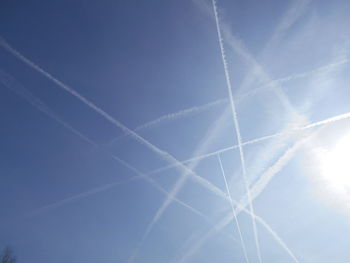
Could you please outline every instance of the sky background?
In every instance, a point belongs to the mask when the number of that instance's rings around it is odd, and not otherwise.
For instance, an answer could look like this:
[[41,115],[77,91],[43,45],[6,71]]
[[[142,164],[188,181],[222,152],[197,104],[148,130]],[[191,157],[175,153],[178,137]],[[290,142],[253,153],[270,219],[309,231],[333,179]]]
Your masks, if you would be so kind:
[[247,1],[209,0],[90,1],[76,0],[27,1],[4,0],[0,4],[0,247],[11,245],[19,262],[33,263],[60,262],[136,262],[168,263],[246,262],[245,251],[250,262],[349,262],[350,214],[350,167],[346,166],[350,152],[349,60],[350,46],[350,5],[348,0],[278,0]]

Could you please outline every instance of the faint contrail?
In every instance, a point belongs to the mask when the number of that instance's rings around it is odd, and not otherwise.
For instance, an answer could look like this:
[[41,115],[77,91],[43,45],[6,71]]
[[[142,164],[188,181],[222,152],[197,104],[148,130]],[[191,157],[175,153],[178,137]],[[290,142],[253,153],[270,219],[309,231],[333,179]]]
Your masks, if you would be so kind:
[[227,181],[224,169],[222,163],[221,158],[219,153],[218,156],[217,154],[218,159],[222,174],[225,184],[226,190],[228,194],[230,200],[230,204],[235,221],[236,225],[239,235],[243,252],[246,262],[249,263],[249,261],[248,257],[244,240],[242,234],[241,230],[237,217],[235,209],[232,202],[232,197]]
[[23,87],[20,83],[16,81],[8,74],[1,70],[0,71],[0,81],[9,89],[14,92],[33,106],[47,115],[59,123],[72,132],[85,141],[91,145],[92,145],[97,148],[97,145],[91,140],[81,133],[75,129],[69,124],[61,119],[58,115],[53,112],[40,100]]
[[[265,45],[259,56],[261,57],[265,55],[268,50],[277,42],[278,42],[291,26],[293,26],[298,20],[305,12],[311,0],[294,0],[288,8],[286,12],[282,17],[282,20],[278,24],[273,33],[269,41]],[[243,90],[255,80],[254,75],[259,75],[257,76],[265,81],[270,82],[271,80],[270,76],[267,73],[255,59],[250,56],[250,54],[245,54],[248,55],[248,60],[253,66],[244,79],[241,87]],[[293,111],[293,108],[288,99],[280,88],[277,85],[274,90],[279,98],[286,108]],[[235,49],[237,47],[231,46]]]
[[[230,102],[233,118],[238,145],[242,170],[242,173],[246,191],[248,196],[249,206],[251,213],[254,214],[254,208],[250,194],[249,184],[248,182],[246,168],[241,136],[239,123],[236,110],[235,103],[233,97],[230,77],[228,69],[228,64],[225,55],[225,51],[221,34],[221,30],[220,25],[216,4],[216,0],[212,0],[213,7],[216,25],[222,60],[223,64],[227,87],[229,95]],[[258,243],[258,234],[255,219],[252,215],[252,222],[255,242],[258,258],[260,263],[262,263],[259,241]]]
[[[208,110],[217,106],[222,105],[227,103],[227,99],[220,99],[203,105],[191,107],[191,108],[181,110],[177,112],[164,115],[156,119],[149,122],[143,124],[135,128],[134,131],[137,132],[142,130],[147,129],[160,123],[166,121],[170,121],[182,118],[193,114],[197,114]],[[119,136],[112,140],[109,144],[112,144],[124,138],[130,134],[124,134]]]

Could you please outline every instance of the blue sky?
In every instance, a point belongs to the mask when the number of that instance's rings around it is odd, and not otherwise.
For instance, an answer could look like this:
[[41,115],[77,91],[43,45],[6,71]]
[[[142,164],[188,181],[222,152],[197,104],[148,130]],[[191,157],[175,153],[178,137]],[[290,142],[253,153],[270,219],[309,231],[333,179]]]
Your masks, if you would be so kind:
[[349,262],[348,241],[350,237],[350,169],[347,158],[350,154],[349,60],[350,44],[349,18],[350,6],[347,0],[233,1],[222,0],[134,1],[2,1],[0,5],[0,183],[0,248],[11,245],[19,262],[150,262],[154,263],[237,262]]

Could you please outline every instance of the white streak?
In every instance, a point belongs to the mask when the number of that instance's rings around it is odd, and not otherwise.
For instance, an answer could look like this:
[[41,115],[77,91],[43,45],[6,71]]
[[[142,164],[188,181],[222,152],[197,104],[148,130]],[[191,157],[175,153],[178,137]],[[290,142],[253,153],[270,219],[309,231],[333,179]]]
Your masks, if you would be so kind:
[[[181,110],[177,112],[164,115],[156,119],[149,122],[143,124],[135,128],[134,131],[136,132],[150,128],[162,122],[167,121],[171,121],[189,116],[189,115],[196,114],[206,111],[215,107],[219,105],[222,105],[227,103],[227,99],[220,99],[203,105],[197,106],[192,107],[187,109]],[[119,136],[112,140],[109,144],[111,144],[115,143],[125,137],[129,135],[130,134],[124,134]]]
[[[216,0],[212,0],[213,7],[216,24],[217,31],[221,54],[225,75],[227,87],[229,95],[230,102],[233,118],[238,145],[242,169],[243,179],[245,183],[245,186],[248,197],[249,203],[250,212],[254,215],[254,209],[252,201],[250,194],[249,184],[247,179],[247,175],[245,162],[241,136],[240,132],[240,128],[232,92],[231,82],[229,73],[228,68],[228,64],[226,60],[225,51],[221,34],[221,30],[220,25],[216,4]],[[252,222],[255,242],[258,258],[260,263],[262,263],[259,241],[258,243],[258,234],[254,216],[252,216]]]
[[32,94],[27,90],[18,82],[14,79],[8,74],[1,70],[0,71],[0,81],[9,89],[14,92],[33,106],[47,115],[75,134],[82,139],[87,142],[91,145],[97,148],[97,144],[78,131],[69,124],[61,119],[58,115],[53,112],[39,99]]
[[228,194],[230,200],[230,204],[235,221],[236,225],[239,235],[243,252],[246,262],[249,262],[245,244],[242,234],[241,230],[234,207],[232,201],[232,197],[227,181],[225,173],[220,156],[219,154],[217,155],[218,159],[222,174],[225,184],[226,190]]

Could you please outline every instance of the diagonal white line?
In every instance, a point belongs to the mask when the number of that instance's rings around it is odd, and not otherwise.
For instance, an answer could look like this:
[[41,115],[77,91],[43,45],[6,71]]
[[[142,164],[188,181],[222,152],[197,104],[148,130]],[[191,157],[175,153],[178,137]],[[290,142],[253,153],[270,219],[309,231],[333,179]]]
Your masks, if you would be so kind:
[[[220,24],[217,9],[216,0],[212,0],[213,8],[215,17],[216,25],[221,54],[225,75],[227,88],[228,90],[230,102],[233,118],[238,145],[243,177],[245,184],[245,188],[247,193],[250,211],[254,215],[254,208],[251,197],[250,192],[247,176],[246,168],[241,136],[239,123],[233,97],[230,77],[228,69],[228,64],[226,60],[225,51],[221,34]],[[255,219],[253,216],[251,217],[252,221],[255,243],[257,251],[258,258],[260,263],[262,263],[259,241],[258,240],[258,234]]]
[[225,184],[226,190],[228,194],[230,200],[230,204],[232,211],[233,216],[235,220],[236,225],[240,239],[243,252],[246,262],[248,263],[250,262],[248,257],[244,240],[242,234],[241,230],[236,213],[234,206],[233,207],[232,197],[227,181],[225,173],[221,159],[220,154],[217,155],[218,159],[222,174]]

